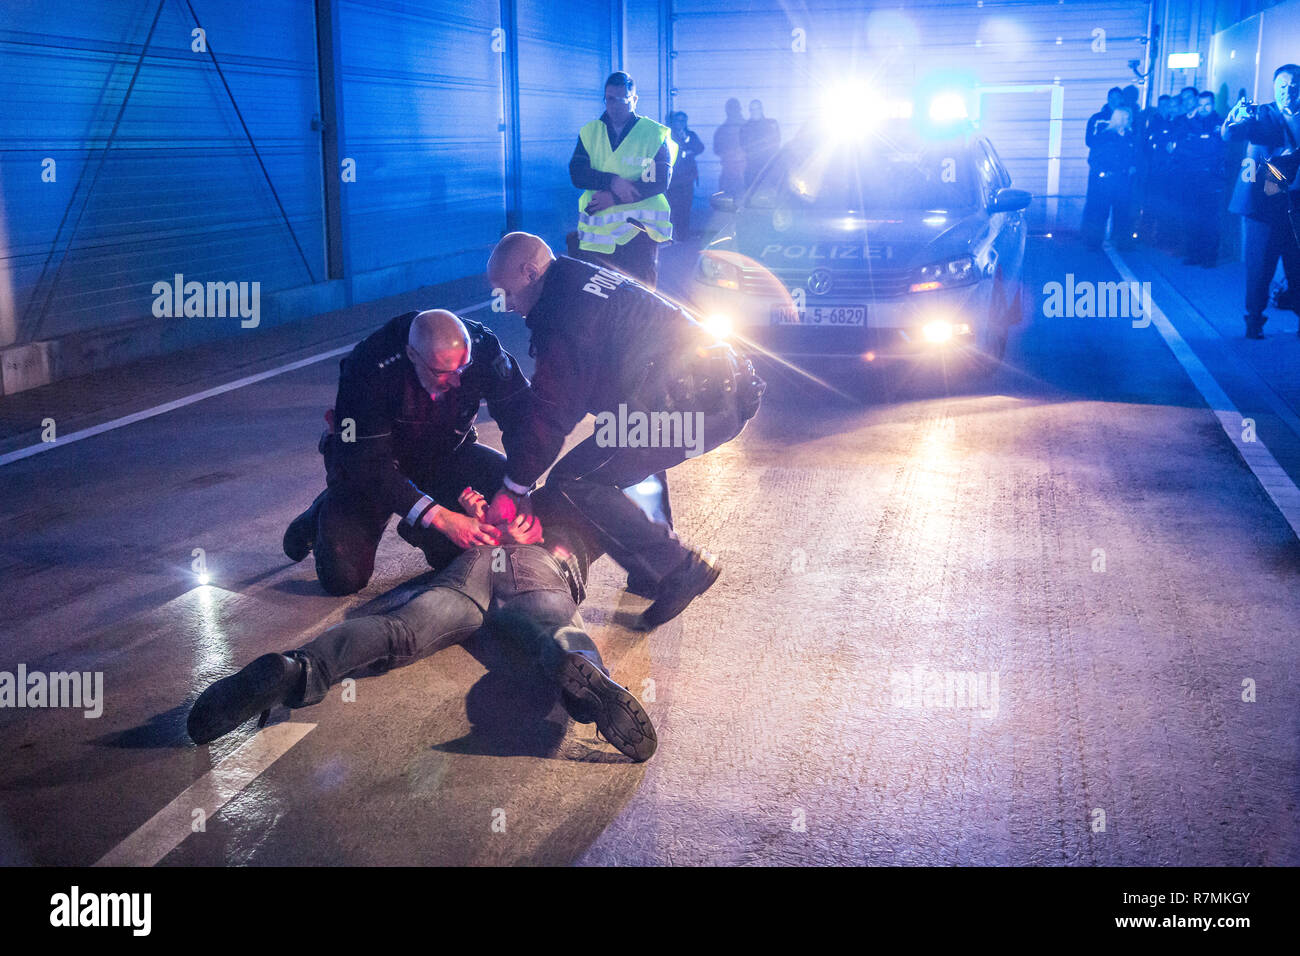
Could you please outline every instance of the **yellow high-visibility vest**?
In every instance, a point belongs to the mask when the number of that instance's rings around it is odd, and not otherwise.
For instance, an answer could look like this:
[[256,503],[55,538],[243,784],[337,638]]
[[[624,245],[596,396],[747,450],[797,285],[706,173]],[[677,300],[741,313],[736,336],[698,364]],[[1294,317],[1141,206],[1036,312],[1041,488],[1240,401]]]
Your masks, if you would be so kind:
[[[668,144],[670,164],[675,163],[679,147],[671,138],[669,128],[644,117],[640,117],[615,151],[611,150],[606,124],[599,118],[582,126],[580,137],[593,169],[618,175],[635,183],[652,181],[655,155],[664,143]],[[627,220],[634,219],[640,222],[653,240],[663,242],[673,238],[669,204],[662,192],[634,203],[617,204],[590,216],[584,211],[595,194],[595,190],[584,190],[579,199],[579,245],[582,250],[609,253],[634,238],[638,227]]]

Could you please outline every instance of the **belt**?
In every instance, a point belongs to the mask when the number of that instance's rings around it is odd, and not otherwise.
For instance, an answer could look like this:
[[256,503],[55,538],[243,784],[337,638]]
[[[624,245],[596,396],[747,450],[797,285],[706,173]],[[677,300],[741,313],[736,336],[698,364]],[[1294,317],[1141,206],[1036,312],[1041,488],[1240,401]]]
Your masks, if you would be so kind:
[[751,360],[738,354],[731,346],[722,343],[697,350],[695,357],[676,373],[668,375],[665,384],[665,407],[667,411],[683,410],[713,413],[721,410],[729,397],[736,401],[741,414],[741,420],[746,421],[756,413],[766,386],[765,381],[757,375]]

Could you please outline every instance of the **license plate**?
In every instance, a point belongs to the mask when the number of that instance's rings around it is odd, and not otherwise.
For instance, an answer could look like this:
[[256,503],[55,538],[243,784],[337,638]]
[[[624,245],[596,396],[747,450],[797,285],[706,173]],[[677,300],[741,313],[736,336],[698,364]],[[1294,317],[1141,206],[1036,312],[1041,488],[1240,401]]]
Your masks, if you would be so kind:
[[834,327],[861,327],[866,325],[866,306],[810,306],[801,310],[788,306],[772,306],[771,311],[771,325],[796,325]]

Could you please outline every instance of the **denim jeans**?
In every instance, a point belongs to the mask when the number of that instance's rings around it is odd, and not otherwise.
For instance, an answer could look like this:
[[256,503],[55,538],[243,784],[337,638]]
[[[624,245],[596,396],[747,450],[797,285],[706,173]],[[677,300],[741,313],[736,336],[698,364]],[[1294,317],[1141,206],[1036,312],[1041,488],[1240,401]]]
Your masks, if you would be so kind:
[[404,666],[452,645],[462,643],[483,627],[524,645],[549,679],[556,675],[568,652],[581,652],[603,667],[598,650],[587,633],[573,595],[556,561],[542,545],[507,545],[496,548],[484,546],[466,551],[432,581],[430,587],[386,613],[346,620],[288,654],[306,665],[306,681],[301,699],[288,701],[291,707],[309,706],[322,700],[329,688],[353,672],[378,664],[388,669]]
[[[386,503],[345,481],[331,446],[326,445],[327,488],[322,496],[313,548],[318,579],[328,594],[341,595],[354,593],[366,586],[373,572],[376,550],[393,514]],[[448,507],[453,507],[463,487],[471,486],[489,498],[500,486],[506,462],[500,451],[468,441],[447,458],[436,475],[413,476],[425,492]],[[408,542],[422,549],[431,567],[437,570],[448,566],[461,551],[441,533],[427,526],[412,528],[399,518],[397,533]]]

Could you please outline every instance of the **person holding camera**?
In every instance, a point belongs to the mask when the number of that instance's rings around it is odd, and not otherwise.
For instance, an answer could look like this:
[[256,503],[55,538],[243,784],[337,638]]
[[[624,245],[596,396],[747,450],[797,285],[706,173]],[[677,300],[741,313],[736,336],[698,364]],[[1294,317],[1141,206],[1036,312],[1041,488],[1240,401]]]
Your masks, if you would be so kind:
[[1274,103],[1255,105],[1242,98],[1229,112],[1220,131],[1224,141],[1248,141],[1248,149],[1234,189],[1230,210],[1244,217],[1243,258],[1246,266],[1245,315],[1246,338],[1262,340],[1271,281],[1281,257],[1289,288],[1284,307],[1300,313],[1300,304],[1293,298],[1300,290],[1300,248],[1291,214],[1297,199],[1297,179],[1293,157],[1300,153],[1300,65],[1284,64],[1274,71]]

